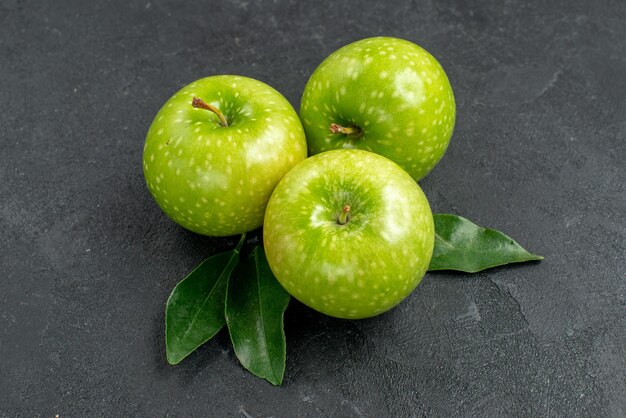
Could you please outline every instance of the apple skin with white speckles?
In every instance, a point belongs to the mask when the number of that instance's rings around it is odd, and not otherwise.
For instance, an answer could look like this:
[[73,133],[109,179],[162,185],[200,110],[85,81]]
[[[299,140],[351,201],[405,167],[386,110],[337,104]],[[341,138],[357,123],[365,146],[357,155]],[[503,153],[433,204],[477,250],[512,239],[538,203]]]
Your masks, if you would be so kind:
[[[212,236],[228,236],[252,230],[261,226],[266,205],[275,186],[288,171],[306,157],[306,142],[302,126],[295,111],[286,99],[270,86],[251,78],[228,75],[221,75],[200,79],[184,87],[169,99],[158,113],[148,131],[143,154],[143,171],[151,194],[163,211],[178,224],[196,233]],[[227,126],[222,126],[216,112],[192,106],[192,100],[196,97],[220,110],[226,118]]]
[[[396,162],[418,181],[432,170],[445,153],[454,129],[456,112],[454,96],[448,79],[442,67],[434,57],[416,44],[401,39],[388,37],[376,37],[361,40],[340,48],[324,60],[314,72],[306,85],[301,102],[300,115],[306,133],[310,155],[333,149],[356,148],[378,153]],[[331,124],[349,128],[352,132],[331,132]]]
[[[397,164],[377,154],[360,150],[333,150],[308,158],[293,169],[283,178],[274,191],[267,206],[263,232],[264,247],[269,265],[281,285],[294,297],[311,308],[328,315],[341,318],[356,319],[374,316],[393,308],[413,291],[427,271],[434,245],[434,227],[432,213],[425,195],[415,181]],[[347,205],[349,210],[342,223],[341,217]]]

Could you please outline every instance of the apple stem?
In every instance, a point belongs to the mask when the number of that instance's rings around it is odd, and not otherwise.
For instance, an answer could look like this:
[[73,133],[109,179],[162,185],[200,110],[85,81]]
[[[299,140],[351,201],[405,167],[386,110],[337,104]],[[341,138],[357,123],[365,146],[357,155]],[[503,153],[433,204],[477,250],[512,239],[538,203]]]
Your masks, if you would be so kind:
[[345,127],[340,125],[336,123],[331,123],[330,127],[330,131],[334,134],[340,133],[342,134],[349,135],[353,135],[360,134],[361,132],[360,128],[356,126],[347,126]]
[[346,204],[342,209],[342,211],[339,216],[338,220],[337,220],[340,225],[344,225],[348,222],[349,218],[350,206]]
[[200,108],[208,110],[212,112],[217,115],[220,121],[220,125],[223,127],[228,127],[227,121],[222,112],[216,107],[203,101],[201,98],[194,97],[192,101],[192,106],[195,108]]

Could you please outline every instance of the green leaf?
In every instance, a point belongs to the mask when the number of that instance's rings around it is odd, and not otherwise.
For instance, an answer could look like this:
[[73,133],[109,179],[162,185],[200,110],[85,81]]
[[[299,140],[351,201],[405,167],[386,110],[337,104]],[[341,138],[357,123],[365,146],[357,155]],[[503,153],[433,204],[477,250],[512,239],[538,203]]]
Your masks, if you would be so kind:
[[481,227],[462,217],[449,214],[434,214],[435,232],[435,244],[432,258],[429,267],[429,271],[444,270],[455,270],[472,273],[493,267],[513,263],[542,260],[542,256],[532,254],[527,251],[511,238],[496,230]]
[[243,259],[241,263],[235,270],[229,282],[226,303],[226,320],[236,356],[244,367],[256,376],[264,378],[274,385],[281,385],[285,371],[286,345],[285,336],[283,328],[283,317],[290,299],[289,295],[276,280],[269,267],[262,247],[256,246],[247,258]]
[[226,290],[229,276],[239,261],[239,252],[245,238],[245,233],[234,250],[218,254],[207,259],[199,265],[174,288],[167,302],[165,314],[166,320],[165,326],[166,348],[167,361],[171,364],[176,364],[214,336],[225,325],[224,311]]

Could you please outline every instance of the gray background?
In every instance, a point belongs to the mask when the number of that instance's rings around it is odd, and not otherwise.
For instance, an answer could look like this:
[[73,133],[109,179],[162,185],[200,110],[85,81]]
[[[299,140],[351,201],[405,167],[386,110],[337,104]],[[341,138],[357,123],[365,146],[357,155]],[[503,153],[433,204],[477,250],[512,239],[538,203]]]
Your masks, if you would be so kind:
[[[2,0],[0,12],[0,416],[286,416],[624,416],[626,412],[625,220],[626,95],[626,3],[622,1],[487,1],[317,2],[248,0],[168,2]],[[500,268],[474,275],[450,273],[431,274],[401,306],[375,319],[351,322],[327,318],[293,302],[287,313],[287,369],[283,387],[274,387],[241,369],[224,332],[177,367],[165,364],[162,315],[166,298],[176,282],[207,256],[223,249],[226,242],[190,234],[166,219],[148,195],[141,172],[141,152],[147,127],[164,101],[180,87],[197,78],[218,73],[234,73],[258,78],[277,88],[297,107],[306,79],[323,58],[342,45],[361,38],[381,34],[403,37],[422,45],[439,59],[449,76],[457,98],[458,121],[449,151],[431,175],[421,182],[435,212],[459,213],[481,224],[501,229],[531,250],[547,257],[543,263]]]

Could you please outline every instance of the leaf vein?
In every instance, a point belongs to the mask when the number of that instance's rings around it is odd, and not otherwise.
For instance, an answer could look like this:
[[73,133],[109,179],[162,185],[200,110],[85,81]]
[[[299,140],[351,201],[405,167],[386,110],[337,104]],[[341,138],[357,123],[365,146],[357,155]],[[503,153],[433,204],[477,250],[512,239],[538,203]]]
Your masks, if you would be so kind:
[[261,295],[260,282],[261,278],[259,264],[259,260],[258,251],[254,252],[255,267],[257,283],[257,293],[259,301],[259,311],[261,319],[261,329],[262,337],[261,341],[263,348],[263,355],[267,361],[269,368],[272,372],[274,379],[276,379],[276,373],[273,367],[269,354],[267,339],[267,335],[265,321],[265,317],[263,313],[263,303]]

